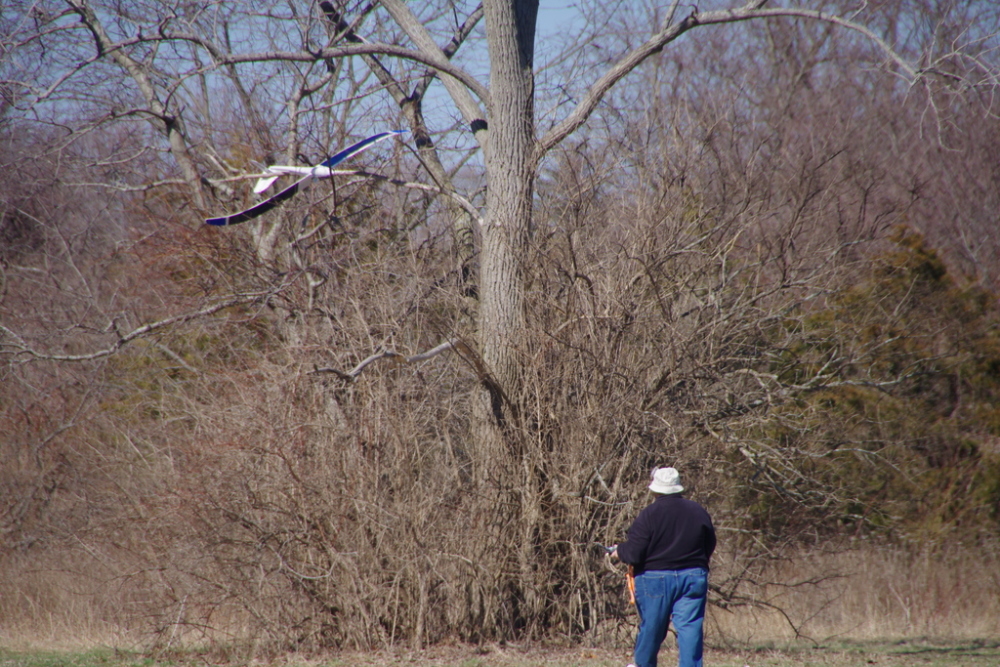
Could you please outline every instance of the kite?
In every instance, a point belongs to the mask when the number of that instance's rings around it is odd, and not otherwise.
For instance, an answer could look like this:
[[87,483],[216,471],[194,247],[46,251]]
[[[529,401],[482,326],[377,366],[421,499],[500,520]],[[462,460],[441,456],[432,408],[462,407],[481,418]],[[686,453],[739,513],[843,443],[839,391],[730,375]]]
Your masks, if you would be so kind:
[[333,177],[333,167],[387,138],[405,133],[405,130],[394,130],[373,135],[348,147],[332,156],[318,165],[311,167],[289,166],[269,166],[265,168],[266,175],[259,178],[253,189],[255,193],[262,193],[283,174],[302,174],[302,178],[274,195],[247,209],[234,214],[206,219],[207,224],[217,226],[233,225],[253,219],[265,213],[309,186],[313,180]]

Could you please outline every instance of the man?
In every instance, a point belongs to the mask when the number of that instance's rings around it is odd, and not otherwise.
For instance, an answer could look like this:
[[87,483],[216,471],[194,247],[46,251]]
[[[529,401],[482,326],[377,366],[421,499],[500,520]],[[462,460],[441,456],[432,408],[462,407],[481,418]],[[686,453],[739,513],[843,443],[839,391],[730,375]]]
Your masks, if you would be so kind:
[[656,667],[658,651],[666,636],[669,622],[672,616],[676,634],[679,653],[679,667],[702,667],[703,623],[707,598],[709,562],[716,545],[716,535],[710,516],[700,504],[682,497],[683,488],[678,471],[671,467],[653,469],[649,490],[658,495],[653,502],[641,511],[629,530],[627,540],[616,547],[612,554],[632,566],[635,577],[635,599],[640,617],[640,625],[634,649],[634,663],[628,667]]

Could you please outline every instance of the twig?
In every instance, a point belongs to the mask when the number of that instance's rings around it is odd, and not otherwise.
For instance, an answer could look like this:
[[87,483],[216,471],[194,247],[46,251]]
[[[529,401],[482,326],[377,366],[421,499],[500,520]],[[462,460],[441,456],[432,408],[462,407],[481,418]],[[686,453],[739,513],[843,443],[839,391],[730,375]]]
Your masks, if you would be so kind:
[[331,367],[315,368],[310,374],[327,373],[332,373],[346,380],[353,381],[371,364],[377,361],[390,358],[406,364],[418,363],[427,360],[444,352],[456,349],[460,345],[465,345],[456,339],[452,339],[424,352],[414,355],[406,356],[392,350],[383,349],[371,355],[363,360],[350,371],[346,372]]

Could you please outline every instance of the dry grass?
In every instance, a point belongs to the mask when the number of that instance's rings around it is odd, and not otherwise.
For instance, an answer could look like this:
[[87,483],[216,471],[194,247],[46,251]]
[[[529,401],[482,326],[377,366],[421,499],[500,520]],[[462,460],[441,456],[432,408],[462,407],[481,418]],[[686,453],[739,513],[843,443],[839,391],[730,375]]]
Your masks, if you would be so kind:
[[[768,585],[759,591],[758,601],[781,608],[783,614],[763,605],[731,611],[710,608],[707,643],[722,650],[741,651],[749,647],[783,645],[796,640],[825,644],[836,641],[911,641],[931,637],[958,643],[1000,638],[1000,557],[988,550],[919,553],[915,555],[897,551],[871,549],[837,554],[804,556],[789,563],[772,579],[785,583]],[[142,619],[129,617],[131,594],[99,579],[98,573],[62,563],[10,559],[0,564],[0,645],[9,649],[77,650],[104,645],[127,649],[143,646]],[[434,653],[422,654],[423,664],[454,664],[498,665],[510,651],[494,648],[484,652],[469,654],[470,648],[436,648],[439,662],[427,662]],[[610,651],[594,650],[593,656],[626,655],[634,627],[626,622],[606,645]],[[359,664],[375,664],[377,653],[355,658]],[[805,581],[819,581],[810,585],[787,585]],[[799,628],[798,638],[789,620]]]
[[15,649],[77,650],[100,646],[128,647],[136,643],[129,633],[128,602],[114,583],[105,580],[93,562],[71,553],[59,554],[48,553],[39,558],[10,558],[0,561],[0,647]]
[[[876,664],[882,667],[992,667],[1000,663],[1000,597],[997,585],[997,556],[986,551],[908,554],[897,551],[871,550],[829,555],[808,555],[786,565],[782,575],[788,583],[838,573],[845,575],[814,586],[798,587],[768,586],[759,599],[782,606],[809,639],[796,639],[786,620],[760,607],[734,613],[711,610],[705,664],[720,667],[858,667]],[[9,560],[0,566],[0,667],[46,667],[71,664],[80,667],[179,664],[248,664],[288,667],[405,667],[417,665],[432,667],[622,667],[630,660],[629,628],[624,628],[615,646],[584,648],[578,646],[440,645],[421,651],[405,649],[264,657],[247,648],[215,646],[208,652],[188,647],[154,655],[142,652],[122,614],[126,600],[116,606],[109,588],[91,587],[75,572]],[[661,665],[675,665],[676,653],[670,638],[661,653]]]
[[[843,553],[806,555],[786,564],[773,580],[783,583],[765,586],[758,597],[762,601],[780,608],[797,627],[801,636],[824,642],[839,638],[857,640],[898,640],[925,637],[943,637],[958,641],[1000,637],[1000,566],[996,552],[988,549],[964,550],[925,550],[914,554],[898,550],[867,549]],[[711,632],[719,642],[731,645],[757,645],[766,642],[796,639],[795,630],[783,614],[764,606],[732,613],[714,609],[710,617]],[[795,582],[818,582],[794,587]]]

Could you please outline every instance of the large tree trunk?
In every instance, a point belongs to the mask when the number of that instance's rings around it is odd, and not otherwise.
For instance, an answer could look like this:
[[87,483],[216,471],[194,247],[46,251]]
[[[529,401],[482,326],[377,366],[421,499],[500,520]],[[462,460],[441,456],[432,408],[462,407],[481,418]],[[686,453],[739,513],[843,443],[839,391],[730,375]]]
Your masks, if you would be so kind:
[[480,443],[487,455],[502,441],[502,431],[512,418],[519,391],[520,367],[523,361],[525,330],[524,301],[524,260],[529,239],[535,167],[533,49],[538,0],[492,0],[484,4],[491,69],[490,81],[491,101],[488,116],[490,138],[485,153],[488,183],[486,224],[483,230],[480,287],[479,347],[492,381],[488,383],[488,406],[485,402],[478,411]]
[[539,600],[535,587],[529,584],[532,567],[533,531],[536,521],[537,494],[532,493],[521,459],[524,440],[520,416],[522,369],[526,359],[525,262],[529,243],[535,170],[533,49],[538,0],[491,0],[484,3],[491,68],[488,142],[484,148],[488,187],[479,280],[480,298],[478,342],[488,376],[474,411],[475,426],[474,475],[478,488],[477,496],[487,503],[480,515],[490,517],[486,544],[502,545],[485,554],[495,579],[481,583],[492,618],[487,623],[501,633],[527,631],[538,614]]

